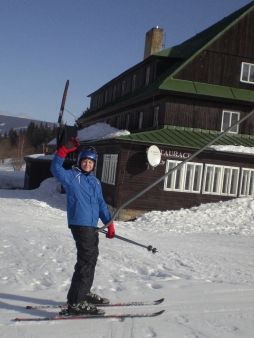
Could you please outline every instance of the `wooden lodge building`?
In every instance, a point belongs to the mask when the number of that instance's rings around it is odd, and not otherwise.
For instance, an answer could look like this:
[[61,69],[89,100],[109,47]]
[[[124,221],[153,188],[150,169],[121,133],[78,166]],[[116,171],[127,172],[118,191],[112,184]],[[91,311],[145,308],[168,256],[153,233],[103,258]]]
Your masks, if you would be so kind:
[[[82,129],[103,121],[113,127],[130,131],[129,135],[87,142],[83,142],[80,148],[85,144],[91,144],[96,147],[99,156],[96,175],[102,183],[104,197],[108,205],[116,210],[127,201],[161,177],[170,169],[192,155],[216,136],[252,111],[254,106],[254,0],[247,5],[181,44],[162,51],[163,30],[157,27],[150,30],[146,35],[144,60],[121,74],[88,96],[91,98],[90,109],[79,118],[78,122]],[[120,212],[117,218],[121,220],[132,219],[141,214],[153,210],[167,210],[194,207],[202,203],[213,202],[254,195],[254,155],[239,152],[219,151],[209,147],[128,205]],[[228,145],[254,147],[254,115],[232,129],[218,141],[214,145]],[[161,153],[161,163],[153,168],[148,164],[147,149],[152,145],[157,146]]]

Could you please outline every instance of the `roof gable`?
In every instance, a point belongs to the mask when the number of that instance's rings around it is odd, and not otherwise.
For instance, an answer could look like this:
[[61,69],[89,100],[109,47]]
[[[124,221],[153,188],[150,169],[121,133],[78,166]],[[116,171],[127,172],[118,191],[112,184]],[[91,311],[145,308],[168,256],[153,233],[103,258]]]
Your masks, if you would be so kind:
[[243,18],[243,16],[247,15],[254,7],[254,0],[247,5],[241,8],[223,19],[184,42],[176,46],[174,46],[160,52],[153,54],[155,56],[168,57],[181,58],[186,59],[191,57],[192,55],[197,53],[207,45],[212,43],[216,38],[227,30],[239,20]]
[[159,85],[159,89],[163,90],[179,92],[191,94],[237,100],[248,102],[254,102],[254,91],[245,89],[236,88],[233,86],[219,84],[205,83],[205,81],[201,81],[199,82],[196,80],[176,78],[176,75],[185,67],[189,65],[192,60],[216,41],[227,31],[254,10],[254,0],[252,2],[233,13],[195,36],[179,45],[158,53],[156,53],[156,56],[165,57],[174,57],[182,58],[182,60],[169,69],[168,74],[164,78]]

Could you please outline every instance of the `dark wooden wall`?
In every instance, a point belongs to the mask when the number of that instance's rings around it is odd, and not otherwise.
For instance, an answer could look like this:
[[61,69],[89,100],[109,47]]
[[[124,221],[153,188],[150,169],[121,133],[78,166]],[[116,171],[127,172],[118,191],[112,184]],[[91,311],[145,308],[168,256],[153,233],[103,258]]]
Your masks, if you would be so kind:
[[[223,110],[236,111],[241,112],[240,118],[244,117],[244,115],[250,112],[253,108],[238,104],[232,104],[217,100],[215,101],[203,100],[192,98],[179,97],[175,96],[176,97],[169,96],[167,100],[166,105],[164,124],[187,127],[204,129],[220,131],[221,129],[222,114]],[[254,134],[254,115],[239,125],[239,134]]]
[[[150,59],[152,60],[142,63],[142,66],[136,66],[120,75],[111,81],[106,85],[105,85],[100,89],[91,95],[91,109],[95,109],[101,107],[109,102],[113,101],[113,91],[115,86],[115,96],[114,100],[118,99],[122,97],[122,82],[125,81],[125,90],[124,95],[131,93],[132,88],[132,79],[133,75],[136,75],[135,90],[142,89],[145,85],[146,75],[146,71],[147,67],[150,67],[149,83],[152,83],[160,73],[166,69],[168,62],[161,62],[157,70],[157,59]],[[107,99],[104,97],[107,90]]]
[[[138,105],[138,104],[131,108],[126,107],[110,115],[110,125],[115,127],[116,119],[119,116],[119,129],[126,129],[125,123],[127,114],[130,115],[128,130],[132,132],[140,131],[138,128],[138,120],[139,112],[143,110],[143,122],[142,129],[153,128],[153,114],[155,106],[159,106],[159,126],[170,125],[185,127],[220,131],[221,129],[222,114],[223,110],[236,111],[241,113],[240,118],[251,111],[253,107],[239,104],[226,102],[225,100],[220,100],[216,99],[216,101],[205,99],[199,99],[191,97],[165,95],[158,98],[151,98],[144,103]],[[242,123],[239,127],[239,134],[254,134],[254,116]],[[97,118],[99,119],[92,123],[103,122],[108,122],[105,117]]]
[[134,131],[138,131],[138,126],[139,112],[143,110],[143,120],[142,129],[148,128],[152,128],[153,124],[153,115],[155,106],[160,106],[159,117],[159,125],[164,126],[165,106],[165,100],[151,97],[151,98],[140,104],[136,104],[131,107],[126,106],[122,107],[115,111],[109,113],[109,116],[103,112],[97,113],[95,117],[91,117],[89,126],[90,125],[100,122],[107,123],[113,127],[116,127],[116,119],[119,118],[119,124],[118,129],[126,129],[126,115],[129,114],[130,116],[128,130],[133,132]]
[[[147,166],[147,160],[146,149],[151,145],[127,143],[121,143],[121,152],[118,144],[108,145],[105,149],[107,153],[116,153],[120,151],[117,172],[117,182],[116,186],[111,186],[107,184],[102,184],[104,198],[108,204],[117,209],[123,204],[128,201],[165,174],[166,164],[157,167],[153,169]],[[181,208],[189,208],[204,203],[223,201],[231,199],[233,197],[207,194],[202,194],[202,190],[199,194],[168,191],[164,191],[164,179],[158,184],[131,203],[126,206],[127,209],[152,211],[150,210],[177,210]],[[210,151],[205,151],[198,155],[192,162],[251,168],[254,168],[254,157],[237,154],[221,153]],[[185,152],[194,153],[194,151],[186,148],[177,148],[181,152]],[[159,146],[165,150],[173,150],[173,147]],[[100,180],[102,172],[98,171],[97,176]],[[101,146],[97,145],[96,148],[102,152]],[[161,158],[166,161],[167,158]]]
[[225,32],[217,39],[197,56],[185,67],[176,75],[176,78],[212,84],[217,85],[226,86],[244,89],[253,90],[253,84],[244,83],[240,82],[241,66],[241,62],[254,63],[254,44],[252,43],[254,40],[254,10]]
[[[24,189],[27,190],[31,190],[39,188],[40,184],[45,180],[53,176],[50,170],[51,162],[51,160],[43,160],[37,159],[37,160],[32,158],[26,157],[25,160],[26,164],[26,168],[24,182]],[[63,167],[66,169],[70,169],[74,163],[73,161],[68,161],[68,160],[64,162]]]

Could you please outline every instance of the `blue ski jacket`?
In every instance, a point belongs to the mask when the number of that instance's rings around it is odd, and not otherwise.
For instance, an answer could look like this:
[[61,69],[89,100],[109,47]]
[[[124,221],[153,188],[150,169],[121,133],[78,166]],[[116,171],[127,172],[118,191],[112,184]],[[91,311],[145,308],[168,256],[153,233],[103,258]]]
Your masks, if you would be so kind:
[[67,198],[67,212],[68,226],[72,225],[97,227],[99,217],[104,224],[110,222],[111,216],[103,197],[101,185],[100,181],[91,174],[84,174],[77,166],[73,166],[72,169],[67,170],[62,167],[64,160],[65,159],[55,155],[51,164],[51,168],[50,169],[53,175],[63,186],[66,192]]

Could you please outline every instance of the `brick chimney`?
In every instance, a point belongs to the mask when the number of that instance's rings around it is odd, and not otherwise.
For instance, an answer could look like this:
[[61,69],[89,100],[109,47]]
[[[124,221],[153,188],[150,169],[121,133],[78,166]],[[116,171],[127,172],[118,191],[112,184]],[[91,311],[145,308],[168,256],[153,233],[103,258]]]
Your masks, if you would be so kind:
[[153,28],[146,33],[146,37],[144,53],[144,59],[145,59],[151,55],[162,50],[163,36],[163,29],[158,28],[158,26],[157,26]]

